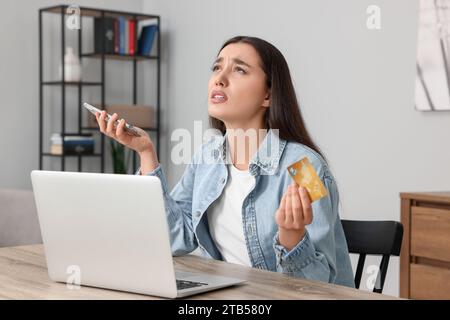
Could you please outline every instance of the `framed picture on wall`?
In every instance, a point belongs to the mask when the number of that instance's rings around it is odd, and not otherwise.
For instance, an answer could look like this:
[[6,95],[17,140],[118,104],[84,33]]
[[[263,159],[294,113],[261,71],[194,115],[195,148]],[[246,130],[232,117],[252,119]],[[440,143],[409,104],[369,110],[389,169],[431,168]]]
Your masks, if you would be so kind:
[[450,0],[420,0],[419,13],[416,74],[415,89],[415,106],[417,110],[424,111],[450,111],[450,47]]

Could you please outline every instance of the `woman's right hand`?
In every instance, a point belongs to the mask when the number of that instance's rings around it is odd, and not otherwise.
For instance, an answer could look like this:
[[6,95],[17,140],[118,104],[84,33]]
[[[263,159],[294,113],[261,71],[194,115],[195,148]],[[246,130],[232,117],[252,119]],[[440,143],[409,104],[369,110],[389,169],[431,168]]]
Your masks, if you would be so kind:
[[125,123],[124,118],[120,120],[118,125],[114,128],[114,124],[118,117],[117,113],[114,113],[111,117],[109,121],[106,121],[106,111],[102,111],[101,113],[97,112],[95,115],[101,132],[109,137],[114,139],[125,146],[137,152],[141,158],[141,170],[144,175],[146,171],[152,171],[159,164],[152,140],[151,139],[147,132],[137,127],[133,127],[139,132],[140,136],[136,136],[129,133],[125,130]]

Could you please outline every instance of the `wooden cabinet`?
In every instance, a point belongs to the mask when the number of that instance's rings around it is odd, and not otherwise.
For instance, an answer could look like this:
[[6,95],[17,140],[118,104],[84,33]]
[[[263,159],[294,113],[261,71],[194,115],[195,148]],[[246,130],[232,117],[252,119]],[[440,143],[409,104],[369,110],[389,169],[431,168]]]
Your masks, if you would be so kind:
[[402,246],[400,264],[400,296],[404,298],[419,299],[450,299],[450,192],[431,192],[427,193],[401,193],[401,221],[404,227],[404,236]]

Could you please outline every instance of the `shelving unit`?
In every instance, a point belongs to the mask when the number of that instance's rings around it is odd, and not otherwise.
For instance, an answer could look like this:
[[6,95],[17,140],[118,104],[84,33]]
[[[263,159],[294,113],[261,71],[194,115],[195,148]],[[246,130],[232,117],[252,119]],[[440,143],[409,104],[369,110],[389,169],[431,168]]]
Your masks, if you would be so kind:
[[[82,59],[99,59],[101,65],[99,81],[85,81],[73,82],[63,81],[65,77],[64,59],[66,44],[66,34],[65,19],[68,5],[60,5],[39,9],[39,15],[39,169],[43,170],[43,157],[55,157],[61,159],[61,170],[64,171],[66,166],[65,161],[68,157],[78,157],[78,171],[82,171],[82,157],[98,157],[100,161],[100,172],[105,172],[105,136],[96,128],[87,127],[82,125],[82,101],[83,87],[87,86],[100,88],[100,108],[105,109],[105,61],[110,60],[130,61],[132,65],[132,99],[131,104],[137,105],[137,64],[152,60],[156,65],[156,103],[153,104],[155,108],[154,119],[155,127],[142,129],[156,134],[156,146],[158,154],[160,149],[160,38],[160,16],[114,10],[80,7],[80,27],[78,31],[78,55],[81,63]],[[66,87],[78,87],[78,129],[76,133],[81,134],[85,131],[99,132],[101,139],[100,152],[88,155],[57,155],[43,150],[43,109],[44,103],[43,90],[45,86],[54,87],[60,87],[61,93],[61,137],[68,133],[66,129]],[[120,17],[124,17],[129,20],[135,20],[136,24],[135,33],[135,48],[137,49],[139,22],[146,20],[154,20],[158,27],[158,34],[155,40],[156,55],[148,56],[112,53],[83,52],[82,43],[82,17]],[[43,22],[44,14],[59,14],[61,18],[61,80],[43,81]],[[136,153],[133,151],[133,172],[136,172]],[[101,48],[105,48],[104,40]]]

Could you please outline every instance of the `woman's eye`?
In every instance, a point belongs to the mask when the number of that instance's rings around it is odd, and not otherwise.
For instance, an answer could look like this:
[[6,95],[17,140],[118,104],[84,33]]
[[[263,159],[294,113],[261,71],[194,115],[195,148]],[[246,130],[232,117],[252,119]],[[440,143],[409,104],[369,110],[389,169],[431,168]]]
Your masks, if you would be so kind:
[[235,70],[240,73],[245,74],[246,73],[245,70],[239,67],[236,67]]
[[216,71],[218,68],[218,66],[216,65],[214,66],[212,66],[211,69],[212,71]]

